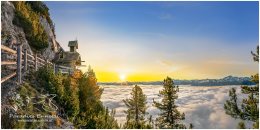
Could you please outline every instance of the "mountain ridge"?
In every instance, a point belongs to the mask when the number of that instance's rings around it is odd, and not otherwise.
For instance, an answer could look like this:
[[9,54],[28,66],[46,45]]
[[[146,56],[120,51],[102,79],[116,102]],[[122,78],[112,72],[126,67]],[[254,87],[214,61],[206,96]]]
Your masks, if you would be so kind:
[[[215,86],[232,85],[253,85],[255,84],[251,81],[250,77],[241,77],[229,75],[223,78],[217,79],[201,79],[185,80],[175,79],[173,80],[176,86],[177,85],[183,85],[200,86]],[[103,82],[99,82],[100,85],[120,85],[124,84],[131,85],[137,84],[144,85],[161,85],[164,83],[161,81],[142,81],[138,82]]]

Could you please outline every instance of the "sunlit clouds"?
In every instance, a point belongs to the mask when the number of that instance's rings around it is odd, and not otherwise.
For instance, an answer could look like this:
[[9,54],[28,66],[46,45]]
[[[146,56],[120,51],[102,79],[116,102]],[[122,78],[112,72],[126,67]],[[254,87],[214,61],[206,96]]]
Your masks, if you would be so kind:
[[[178,110],[185,113],[185,118],[184,122],[187,126],[191,122],[194,126],[194,128],[201,129],[205,129],[224,128],[228,129],[233,128],[239,123],[240,119],[235,119],[225,113],[225,111],[223,108],[224,103],[228,98],[228,92],[230,89],[232,87],[236,88],[238,95],[238,100],[240,103],[244,95],[240,91],[240,86],[227,86],[204,87],[184,86],[180,86],[180,89],[176,103],[179,107]],[[122,124],[126,121],[126,115],[123,111],[127,109],[125,105],[122,100],[130,97],[130,92],[133,86],[124,86],[108,85],[104,86],[104,90],[103,94],[101,98],[103,104],[111,109],[116,109],[116,114],[115,116],[118,122]],[[147,96],[147,105],[148,107],[147,112],[155,119],[160,112],[157,108],[152,105],[153,99],[157,101],[162,99],[158,95],[159,91],[163,88],[159,85],[140,85],[144,92]],[[247,126],[251,126],[250,122],[247,122]]]

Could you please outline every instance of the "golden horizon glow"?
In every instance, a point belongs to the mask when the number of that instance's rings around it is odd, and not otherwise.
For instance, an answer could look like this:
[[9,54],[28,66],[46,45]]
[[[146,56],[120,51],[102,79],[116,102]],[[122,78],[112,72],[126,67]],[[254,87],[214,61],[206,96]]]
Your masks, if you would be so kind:
[[[253,62],[251,54],[243,50],[237,50],[237,53],[243,52],[244,54],[238,58],[237,55],[229,54],[223,54],[215,53],[217,54],[210,53],[210,55],[204,55],[199,53],[187,55],[185,51],[186,58],[183,57],[184,53],[172,53],[176,55],[170,55],[172,52],[158,53],[145,52],[148,54],[139,53],[147,51],[144,49],[139,50],[133,47],[117,46],[117,48],[112,48],[108,51],[106,47],[94,46],[88,45],[88,51],[83,51],[86,46],[82,46],[79,50],[83,60],[88,61],[87,65],[91,65],[96,75],[98,82],[126,82],[124,81],[133,82],[158,81],[162,81],[168,76],[174,79],[185,79],[189,80],[194,79],[217,79],[225,77],[230,75],[243,77],[246,76],[250,76],[254,74],[258,71],[258,63]],[[116,53],[111,53],[110,51],[121,53],[119,55]],[[88,71],[84,67],[83,72]],[[134,53],[138,51],[138,55]],[[95,51],[97,50],[103,50],[101,51]]]
[[[119,73],[116,71],[106,71],[99,68],[94,68],[98,82],[127,82],[125,81],[132,82],[141,82],[158,81],[162,81],[168,76],[174,79],[179,79],[183,80],[183,79],[187,80],[198,79],[217,78],[215,79],[222,78],[229,75],[222,71],[223,72],[221,72],[216,69],[210,69],[212,70],[206,73],[210,73],[214,76],[208,76],[208,74],[204,73],[202,73],[202,70],[205,69],[209,70],[210,67],[214,67],[217,68],[217,64],[216,66],[203,67],[199,70],[195,71],[191,68],[187,67],[182,69],[171,71],[165,71],[161,70],[157,71],[136,71],[125,73]],[[242,74],[236,73],[238,74],[230,74],[230,75],[237,76],[249,76],[254,74],[256,72],[252,71],[246,70]],[[82,69],[83,72],[86,72],[86,69]],[[221,67],[221,68],[225,70],[225,67]]]

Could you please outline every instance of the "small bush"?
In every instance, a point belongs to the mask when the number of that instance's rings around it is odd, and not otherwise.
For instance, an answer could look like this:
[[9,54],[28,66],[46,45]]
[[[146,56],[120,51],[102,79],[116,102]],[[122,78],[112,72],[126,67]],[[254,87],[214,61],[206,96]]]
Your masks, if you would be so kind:
[[43,14],[39,13],[35,11],[31,8],[31,4],[29,4],[23,1],[16,1],[12,3],[15,5],[15,16],[12,23],[20,27],[24,30],[26,38],[28,41],[28,42],[35,50],[40,51],[48,47],[48,37],[46,32],[45,32],[43,27],[40,22],[40,16],[44,15],[45,17],[49,16],[48,13],[48,11]]
[[[119,128],[118,124],[114,117],[115,111],[110,112],[105,108],[100,100],[103,89],[98,86],[94,71],[90,67],[88,72],[84,74],[80,71],[76,71],[71,75],[64,75],[60,73],[56,74],[53,72],[53,68],[49,67],[50,66],[46,66],[41,68],[36,72],[34,77],[38,88],[45,89],[46,93],[58,95],[54,99],[58,105],[64,109],[65,116],[72,122],[76,128]],[[54,121],[57,126],[60,125],[60,120],[58,119]],[[36,84],[33,81],[32,84]]]

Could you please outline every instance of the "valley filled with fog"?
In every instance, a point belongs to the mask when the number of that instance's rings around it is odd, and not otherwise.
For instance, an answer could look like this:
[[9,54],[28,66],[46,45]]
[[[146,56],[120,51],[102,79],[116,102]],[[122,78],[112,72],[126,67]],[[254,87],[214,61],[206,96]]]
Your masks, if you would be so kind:
[[[240,120],[232,118],[231,116],[225,114],[224,106],[224,102],[228,99],[228,91],[233,87],[237,89],[238,99],[241,103],[241,99],[246,95],[241,95],[240,86],[214,86],[209,87],[191,86],[179,86],[180,90],[178,94],[178,98],[176,102],[179,107],[178,110],[185,113],[185,118],[184,123],[188,125],[189,123],[193,124],[194,128],[236,128],[238,123]],[[130,97],[131,90],[133,87],[133,85],[129,86],[115,85],[101,85],[104,89],[101,99],[104,105],[111,109],[115,109],[116,113],[115,117],[120,124],[123,124],[126,120],[126,115],[123,110],[128,110],[122,100]],[[163,88],[161,85],[140,85],[144,93],[147,97],[147,105],[148,107],[147,112],[155,118],[161,112],[153,106],[153,99],[158,102],[161,98],[158,95],[160,90]]]

